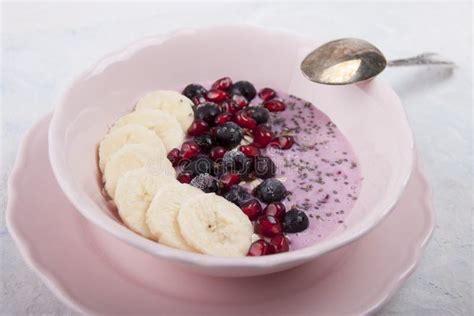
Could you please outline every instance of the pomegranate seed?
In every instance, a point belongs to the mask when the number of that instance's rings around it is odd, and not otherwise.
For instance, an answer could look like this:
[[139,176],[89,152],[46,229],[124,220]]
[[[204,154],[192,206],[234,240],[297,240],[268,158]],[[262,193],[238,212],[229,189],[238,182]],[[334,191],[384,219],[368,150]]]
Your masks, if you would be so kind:
[[274,252],[275,253],[289,252],[289,244],[287,239],[284,235],[281,235],[271,238],[270,243],[273,248]]
[[212,148],[210,152],[209,157],[214,161],[216,161],[222,159],[226,151],[227,150],[223,147],[217,146],[213,148]]
[[189,135],[193,136],[197,136],[202,134],[208,130],[209,128],[209,126],[205,121],[201,120],[195,120],[188,129],[187,132]]
[[258,200],[254,199],[253,199],[241,205],[241,207],[242,211],[248,216],[251,221],[253,221],[260,217],[262,214],[262,207]]
[[212,89],[216,89],[226,91],[231,87],[233,82],[232,82],[231,78],[227,77],[223,77],[215,81],[212,85]]
[[224,190],[224,191],[228,191],[232,186],[237,184],[240,183],[241,179],[239,174],[238,173],[230,172],[232,173],[223,174],[225,175],[221,176],[220,181]]
[[225,100],[229,97],[228,93],[224,91],[216,89],[212,89],[208,91],[206,95],[207,100],[211,101],[212,102],[219,103]]
[[285,213],[286,211],[286,209],[283,203],[279,202],[271,202],[273,203],[269,203],[264,210],[264,214],[267,215],[273,216],[280,221],[282,221]]
[[269,110],[271,112],[276,112],[283,111],[286,109],[286,105],[281,100],[273,99],[263,103],[263,106]]
[[180,150],[178,148],[174,148],[168,153],[167,158],[169,159],[173,166],[177,166],[180,161],[182,157],[181,156]]
[[291,136],[280,136],[275,138],[270,142],[270,146],[273,147],[286,150],[287,149],[291,148],[294,143],[294,138]]
[[276,97],[276,93],[273,89],[269,88],[263,88],[258,94],[258,95],[262,100],[267,101],[268,101]]
[[214,139],[215,141],[216,135],[216,131],[217,131],[216,127],[212,127],[211,129],[210,127],[209,134],[211,135],[212,139]]
[[251,244],[247,256],[260,256],[269,255],[274,253],[274,247],[269,243],[261,239],[260,239]]
[[241,108],[237,103],[231,100],[226,100],[219,105],[222,112],[227,112],[233,114],[238,112]]
[[256,221],[255,228],[255,232],[261,236],[266,237],[273,237],[282,234],[282,227],[279,221],[273,216],[267,215],[266,215],[259,217]]
[[232,96],[232,100],[237,104],[240,109],[242,109],[248,106],[249,102],[248,101],[244,96],[236,94],[235,94],[233,95]]
[[270,128],[267,127],[263,125],[259,125],[254,131],[253,136],[254,134],[254,138],[253,142],[258,146],[262,148],[265,148],[272,140],[274,136],[273,133]]
[[182,171],[177,177],[177,179],[179,182],[188,184],[192,181],[193,177],[192,173],[187,171]]
[[235,119],[235,123],[244,128],[254,129],[257,125],[257,123],[247,112],[243,111],[240,111],[236,114]]
[[185,159],[190,159],[196,156],[200,153],[200,149],[199,145],[195,142],[193,141],[190,141],[183,143],[181,147],[182,158]]
[[229,121],[231,121],[232,118],[232,114],[227,112],[228,113],[222,113],[217,116],[215,120],[215,122],[217,125],[221,125]]
[[192,102],[197,106],[198,106],[203,103],[207,102],[207,100],[204,96],[200,95],[201,96],[197,96],[193,98],[192,97]]
[[245,154],[248,157],[252,158],[258,156],[260,153],[259,149],[257,147],[250,145],[243,145],[239,147],[239,150]]

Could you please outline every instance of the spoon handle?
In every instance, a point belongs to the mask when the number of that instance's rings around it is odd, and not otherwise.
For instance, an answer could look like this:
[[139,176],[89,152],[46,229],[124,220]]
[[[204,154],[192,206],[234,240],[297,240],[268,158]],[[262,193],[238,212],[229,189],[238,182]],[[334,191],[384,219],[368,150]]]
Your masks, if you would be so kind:
[[449,66],[453,67],[457,64],[435,53],[430,52],[426,52],[419,55],[407,58],[399,59],[388,61],[387,65],[392,67],[393,66],[406,66],[427,65],[438,65]]

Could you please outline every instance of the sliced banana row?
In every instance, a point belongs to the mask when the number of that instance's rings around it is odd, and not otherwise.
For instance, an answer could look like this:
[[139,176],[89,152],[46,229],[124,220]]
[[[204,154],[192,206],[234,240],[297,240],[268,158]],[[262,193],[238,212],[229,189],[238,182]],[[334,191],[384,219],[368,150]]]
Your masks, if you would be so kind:
[[174,248],[218,256],[244,256],[251,244],[253,231],[252,224],[239,208],[225,199],[214,194],[207,194],[187,184],[181,184],[175,178],[175,171],[167,157],[167,152],[173,148],[180,147],[184,140],[186,130],[193,121],[192,101],[175,91],[160,90],[149,93],[139,100],[134,111],[118,119],[99,145],[99,164],[106,192],[114,200],[123,223],[137,234]]

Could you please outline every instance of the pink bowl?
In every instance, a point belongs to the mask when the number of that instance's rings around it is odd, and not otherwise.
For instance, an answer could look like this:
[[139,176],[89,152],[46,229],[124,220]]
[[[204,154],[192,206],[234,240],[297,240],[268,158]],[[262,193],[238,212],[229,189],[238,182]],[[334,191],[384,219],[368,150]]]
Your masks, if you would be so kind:
[[[412,135],[402,105],[393,91],[378,79],[360,86],[325,86],[313,84],[304,78],[299,69],[299,63],[308,52],[318,44],[292,33],[249,26],[222,26],[204,29],[179,31],[164,38],[152,38],[133,45],[102,60],[73,83],[55,110],[49,131],[49,153],[54,173],[63,191],[83,216],[102,229],[123,241],[152,255],[170,260],[199,272],[217,276],[246,276],[267,274],[291,268],[309,261],[358,239],[372,229],[392,210],[406,185],[413,165],[414,147]],[[271,86],[311,101],[335,122],[351,143],[358,157],[364,181],[359,198],[346,221],[346,226],[342,226],[326,239],[310,247],[292,252],[263,257],[224,258],[190,253],[166,247],[136,235],[126,228],[111,214],[101,193],[96,160],[96,148],[99,141],[116,119],[131,110],[137,99],[146,92],[155,89],[177,89],[191,82],[208,82],[225,75],[254,82],[258,86]],[[376,86],[387,95],[383,104],[376,102],[366,92]],[[133,258],[128,258],[128,264],[133,264]]]

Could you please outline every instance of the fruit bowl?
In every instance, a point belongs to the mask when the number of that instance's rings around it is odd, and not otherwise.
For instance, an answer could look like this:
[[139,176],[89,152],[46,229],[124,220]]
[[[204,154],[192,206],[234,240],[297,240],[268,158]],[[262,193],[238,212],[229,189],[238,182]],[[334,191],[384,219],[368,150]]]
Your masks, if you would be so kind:
[[[341,86],[337,87],[317,85],[304,78],[299,69],[299,63],[316,44],[311,40],[291,33],[250,26],[221,26],[212,28],[178,31],[164,38],[152,38],[142,41],[103,59],[74,82],[55,109],[49,132],[49,151],[52,168],[62,190],[83,216],[100,228],[121,240],[151,255],[209,275],[238,277],[267,274],[291,268],[317,258],[359,238],[376,226],[392,210],[402,193],[411,172],[414,154],[412,134],[403,109],[395,93],[385,86],[388,97],[385,104],[377,103],[364,92],[372,86],[385,84],[376,79],[361,86]],[[263,257],[241,257],[235,258],[215,257],[172,249],[141,237],[125,227],[111,211],[101,192],[102,186],[98,170],[96,153],[98,143],[115,121],[133,108],[139,97],[152,90],[161,89],[180,90],[189,82],[208,82],[224,76],[249,80],[259,87],[268,86],[296,95],[310,101],[329,116],[351,143],[358,158],[363,178],[363,183],[358,200],[343,225],[321,242],[302,249]]]

